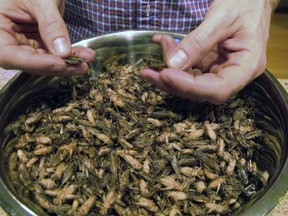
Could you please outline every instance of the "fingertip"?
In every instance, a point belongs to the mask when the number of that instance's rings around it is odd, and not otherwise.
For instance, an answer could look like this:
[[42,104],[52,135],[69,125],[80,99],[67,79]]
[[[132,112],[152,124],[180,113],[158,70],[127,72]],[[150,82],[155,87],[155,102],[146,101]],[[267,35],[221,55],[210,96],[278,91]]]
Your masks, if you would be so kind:
[[67,66],[67,71],[66,69],[65,74],[69,75],[67,76],[74,75],[82,75],[87,74],[89,70],[89,65],[88,67],[87,63],[82,63],[84,64],[76,65]]
[[78,46],[80,47],[73,47],[72,51],[75,55],[80,57],[84,59],[86,63],[90,63],[94,61],[95,61],[96,57],[96,54],[95,50],[92,49],[87,47],[82,47]]
[[[167,62],[171,54],[177,46],[177,44],[175,40],[171,35],[165,34],[155,34],[153,38],[154,42],[155,42],[160,45],[161,45],[162,51],[164,62]],[[176,68],[175,66],[174,68]]]
[[62,58],[68,57],[71,53],[71,46],[69,41],[67,41],[67,39],[63,37],[59,37],[55,39],[54,40],[52,44],[52,53]]
[[162,40],[160,39],[165,35],[163,34],[157,33],[159,34],[155,34],[152,36],[152,40],[157,43],[158,43]]
[[165,85],[160,77],[162,72],[155,71],[151,69],[147,68],[145,69],[143,69],[140,73],[143,78],[154,85],[155,87],[167,92],[169,92],[169,89],[167,89],[166,85]]
[[95,61],[96,55],[96,54],[95,50],[94,50],[90,48],[84,48],[80,50],[79,55],[80,56],[85,59],[85,62],[89,63]]
[[150,82],[153,83],[157,82],[158,79],[159,81],[159,75],[160,73],[153,70],[149,68],[143,68],[140,72],[141,77]]

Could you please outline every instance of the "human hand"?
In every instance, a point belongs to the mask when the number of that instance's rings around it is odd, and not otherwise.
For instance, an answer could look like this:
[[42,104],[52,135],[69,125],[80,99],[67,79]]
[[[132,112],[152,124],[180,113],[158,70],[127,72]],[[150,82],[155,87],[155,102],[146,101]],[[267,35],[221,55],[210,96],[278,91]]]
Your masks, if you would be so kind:
[[177,45],[175,41],[172,37],[165,35],[154,35],[153,40],[162,46],[164,60],[170,68],[158,72],[148,68],[141,71],[142,76],[153,83],[159,88],[185,98],[198,101],[208,101],[215,104],[220,104],[224,102],[235,93],[239,91],[261,74],[263,73],[266,66],[266,50],[268,39],[272,6],[268,2],[271,0],[214,0],[210,7],[202,24],[196,29],[190,33]]
[[[71,44],[68,32],[62,17],[64,10],[64,5],[65,1],[61,0],[2,0],[0,10],[0,67],[7,69],[16,69],[38,75],[46,75],[67,76],[73,74],[85,73],[89,70],[87,63],[93,61],[95,57],[94,51],[88,48],[80,47],[71,48]],[[75,66],[67,66],[63,59],[71,55],[73,53],[85,59],[85,63]]]

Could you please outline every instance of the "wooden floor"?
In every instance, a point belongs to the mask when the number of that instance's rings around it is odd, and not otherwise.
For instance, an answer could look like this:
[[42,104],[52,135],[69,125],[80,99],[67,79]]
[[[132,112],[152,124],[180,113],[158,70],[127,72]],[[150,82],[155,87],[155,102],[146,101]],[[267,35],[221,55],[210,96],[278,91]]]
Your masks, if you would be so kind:
[[288,79],[288,13],[287,11],[285,12],[278,12],[274,14],[272,18],[270,32],[270,36],[267,51],[267,68],[272,74],[278,78],[284,79]]

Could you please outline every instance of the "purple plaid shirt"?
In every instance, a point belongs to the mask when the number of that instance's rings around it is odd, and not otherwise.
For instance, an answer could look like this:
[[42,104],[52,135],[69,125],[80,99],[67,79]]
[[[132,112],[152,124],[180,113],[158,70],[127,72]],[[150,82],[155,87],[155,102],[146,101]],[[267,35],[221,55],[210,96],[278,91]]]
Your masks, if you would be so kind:
[[147,30],[157,30],[174,31],[182,33],[188,33],[197,27],[203,20],[207,10],[213,0],[66,0],[66,8],[64,18],[70,33],[71,39],[74,42],[82,38],[94,36],[100,33],[107,32],[136,29]]

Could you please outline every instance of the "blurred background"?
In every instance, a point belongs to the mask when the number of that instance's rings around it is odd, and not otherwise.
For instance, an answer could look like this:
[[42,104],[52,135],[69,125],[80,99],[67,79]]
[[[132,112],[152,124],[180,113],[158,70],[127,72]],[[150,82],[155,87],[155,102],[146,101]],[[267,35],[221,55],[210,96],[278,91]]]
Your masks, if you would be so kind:
[[276,78],[281,79],[288,79],[288,0],[282,0],[279,5],[272,17],[271,25],[270,30],[270,36],[267,51],[267,68]]

